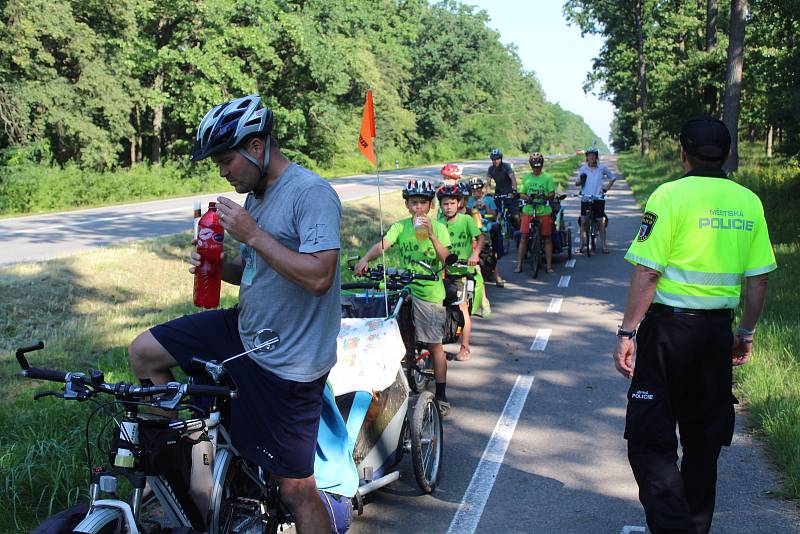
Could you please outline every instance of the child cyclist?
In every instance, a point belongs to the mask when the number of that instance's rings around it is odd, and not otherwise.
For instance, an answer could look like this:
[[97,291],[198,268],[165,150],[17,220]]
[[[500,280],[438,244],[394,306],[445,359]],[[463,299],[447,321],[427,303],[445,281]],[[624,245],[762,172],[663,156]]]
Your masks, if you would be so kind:
[[[456,266],[448,268],[447,273],[448,278],[453,277],[454,282],[460,294],[465,289],[466,281],[465,275],[476,271],[475,266],[479,263],[484,237],[479,228],[472,217],[458,212],[463,198],[463,189],[458,185],[444,185],[438,190],[437,195],[443,215],[440,219],[446,226],[450,237],[452,253],[457,255],[459,260],[466,261],[470,267]],[[455,358],[458,362],[469,360],[471,325],[469,303],[466,298],[459,306],[464,318],[464,325],[461,336],[461,347]],[[475,299],[483,298],[476,292]]]
[[[498,209],[491,195],[487,195],[485,190],[486,182],[480,177],[472,177],[469,182],[469,186],[471,195],[467,200],[466,205],[467,213],[476,208],[483,218],[491,219],[482,230],[489,233],[491,240],[492,249],[498,260],[500,257],[500,229],[497,221]],[[496,261],[493,272],[495,281],[497,287],[504,287],[505,282],[500,273],[499,268],[499,261]]]
[[414,271],[419,271],[418,259],[430,265],[441,275],[438,281],[415,280],[411,285],[412,309],[417,341],[425,343],[433,358],[436,387],[436,397],[443,417],[449,413],[450,405],[446,396],[446,385],[447,363],[442,343],[445,323],[446,311],[443,305],[445,291],[441,276],[445,259],[450,253],[450,237],[445,225],[428,217],[435,194],[433,186],[427,180],[410,180],[404,188],[402,194],[411,217],[397,222],[392,225],[383,239],[370,248],[354,268],[355,274],[362,274],[367,270],[368,262],[380,256],[382,251],[397,245],[400,250],[402,267]]
[[[530,222],[533,217],[541,221],[541,235],[544,243],[546,266],[547,273],[552,273],[552,237],[553,226],[552,209],[547,203],[534,206],[528,205],[524,206],[520,231],[521,236],[519,250],[518,262],[514,272],[517,273],[521,272],[527,248],[528,239],[530,231]],[[553,199],[555,195],[555,187],[553,178],[548,174],[542,172],[544,162],[544,158],[542,154],[535,152],[529,155],[529,161],[532,171],[523,177],[520,191],[521,197],[527,200],[531,198],[538,199],[540,202]]]

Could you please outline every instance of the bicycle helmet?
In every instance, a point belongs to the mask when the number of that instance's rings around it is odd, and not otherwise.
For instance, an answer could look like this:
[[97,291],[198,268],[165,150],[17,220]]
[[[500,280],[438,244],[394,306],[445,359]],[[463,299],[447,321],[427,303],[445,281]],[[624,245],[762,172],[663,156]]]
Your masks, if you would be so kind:
[[480,177],[472,177],[469,181],[468,185],[469,185],[470,190],[480,189],[484,188],[486,184],[484,180]]
[[461,188],[458,184],[445,184],[439,188],[436,194],[438,200],[440,201],[444,198],[453,198],[460,199],[463,195]]
[[431,200],[436,195],[432,184],[426,180],[409,180],[405,187],[403,188],[402,193],[403,198],[406,199],[413,196],[420,196]]
[[503,154],[501,150],[496,148],[490,152],[489,156],[491,160],[495,160],[500,159],[502,160],[503,156]]
[[470,196],[471,192],[470,188],[467,182],[459,182],[457,185],[461,193],[464,197]]
[[544,156],[540,153],[534,152],[529,155],[529,163],[531,167],[543,167],[544,161]]
[[585,156],[586,154],[587,158],[590,153],[594,153],[599,159],[599,151],[595,146],[591,146],[585,150]]
[[462,174],[463,170],[461,166],[452,163],[450,164],[446,164],[440,171],[443,176],[448,179],[458,180]]
[[206,113],[198,127],[194,147],[190,157],[190,161],[198,161],[228,150],[239,148],[239,153],[259,168],[263,175],[266,171],[269,161],[269,150],[265,150],[264,162],[257,162],[254,157],[241,147],[245,141],[254,135],[270,136],[273,125],[273,112],[268,108],[261,107],[261,100],[259,95],[254,94],[226,102],[216,106]]

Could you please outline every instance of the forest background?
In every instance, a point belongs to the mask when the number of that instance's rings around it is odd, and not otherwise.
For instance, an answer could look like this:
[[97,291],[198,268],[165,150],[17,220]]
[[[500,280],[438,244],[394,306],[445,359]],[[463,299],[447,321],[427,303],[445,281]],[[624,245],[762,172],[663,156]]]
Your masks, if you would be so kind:
[[208,164],[192,165],[187,162],[197,124],[208,108],[234,97],[258,92],[276,115],[275,135],[288,157],[326,176],[370,171],[369,163],[354,149],[367,88],[374,91],[379,152],[383,168],[476,157],[484,158],[496,146],[513,155],[531,151],[573,153],[598,138],[580,117],[548,102],[534,73],[524,71],[514,48],[500,43],[500,35],[489,27],[487,13],[453,1],[431,5],[424,0],[338,1],[145,0],[49,2],[34,0],[24,2],[0,1],[3,22],[0,38],[0,214],[22,213],[228,188]]

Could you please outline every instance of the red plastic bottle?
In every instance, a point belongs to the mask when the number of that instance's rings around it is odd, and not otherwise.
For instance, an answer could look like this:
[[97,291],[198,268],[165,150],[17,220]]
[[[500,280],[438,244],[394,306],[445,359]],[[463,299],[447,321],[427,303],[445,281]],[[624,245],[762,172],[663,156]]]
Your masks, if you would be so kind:
[[220,223],[215,202],[210,202],[208,210],[200,219],[198,226],[198,233],[196,249],[201,257],[201,265],[196,267],[194,285],[194,306],[210,309],[219,307],[221,280],[221,271],[222,265],[221,256],[223,251],[224,231]]

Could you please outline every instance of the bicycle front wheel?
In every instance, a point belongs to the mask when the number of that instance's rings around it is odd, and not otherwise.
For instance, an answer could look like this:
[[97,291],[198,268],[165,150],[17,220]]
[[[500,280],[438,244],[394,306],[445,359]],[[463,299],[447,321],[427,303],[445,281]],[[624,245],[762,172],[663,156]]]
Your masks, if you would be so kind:
[[529,257],[531,273],[534,278],[538,277],[541,260],[541,230],[539,224],[534,224],[532,230],[530,238],[530,252]]
[[79,523],[72,532],[75,534],[111,534],[121,531],[122,523],[121,513],[117,510],[105,508],[97,509]]

